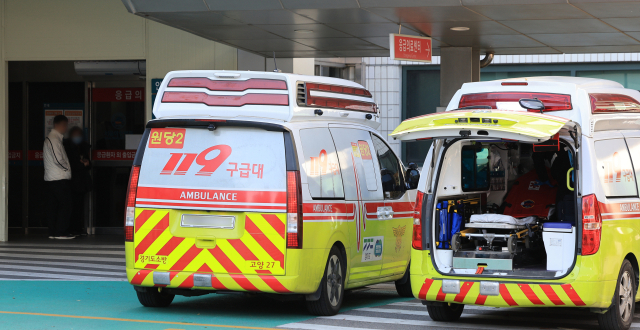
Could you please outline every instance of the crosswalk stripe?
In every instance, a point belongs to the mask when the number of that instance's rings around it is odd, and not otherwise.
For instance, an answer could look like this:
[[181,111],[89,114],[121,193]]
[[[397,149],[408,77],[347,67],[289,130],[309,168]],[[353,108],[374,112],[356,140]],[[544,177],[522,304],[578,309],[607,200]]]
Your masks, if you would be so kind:
[[126,275],[121,278],[109,277],[101,277],[79,276],[67,275],[57,274],[37,273],[33,273],[10,271],[0,271],[0,280],[2,275],[12,276],[35,277],[41,278],[44,277],[48,277],[52,280],[58,279],[59,280],[64,280],[87,281],[127,281]]
[[76,254],[107,255],[119,255],[124,256],[126,251],[113,251],[95,250],[79,249],[75,250],[45,249],[18,248],[10,248],[0,247],[0,252],[25,252],[48,253]]
[[292,323],[278,326],[277,328],[301,329],[308,330],[374,330],[369,328],[353,327],[332,326],[330,325],[311,324],[307,323]]
[[[0,253],[0,257],[9,257],[25,259],[56,259],[69,260],[71,256],[43,255],[17,254],[12,254]],[[73,260],[78,261],[108,262],[119,263],[125,263],[125,257],[112,258],[102,257],[91,257],[77,256],[73,256]]]
[[[319,317],[319,319],[351,321],[373,323],[393,324],[400,325],[430,326],[438,326],[443,327],[448,325],[450,326],[454,326],[459,328],[463,326],[463,324],[444,322],[427,321],[417,320],[412,320],[392,318],[371,317],[354,315],[342,314],[332,316],[327,316]],[[499,327],[490,326],[486,327],[473,325],[477,328],[496,329]]]
[[399,306],[416,307],[424,307],[424,305],[422,303],[418,302],[398,302],[396,303],[392,303],[387,305],[390,306]]
[[[90,268],[101,269],[122,270],[124,273],[126,270],[124,263],[121,265],[107,265],[103,264],[81,263],[75,263],[60,261],[38,261],[28,260],[6,259],[0,259],[0,265],[5,264],[13,264],[40,265],[63,266],[73,267]],[[20,265],[15,267],[21,267]]]
[[380,308],[360,308],[355,310],[358,311],[368,312],[387,313],[400,314],[409,315],[414,315],[427,316],[429,315],[427,311],[417,311],[411,310]]
[[125,271],[119,272],[115,272],[99,271],[79,269],[67,268],[42,267],[34,266],[24,266],[8,265],[0,264],[0,269],[9,269],[29,271],[40,271],[45,273],[52,272],[61,272],[83,274],[98,275],[121,276],[126,276]]

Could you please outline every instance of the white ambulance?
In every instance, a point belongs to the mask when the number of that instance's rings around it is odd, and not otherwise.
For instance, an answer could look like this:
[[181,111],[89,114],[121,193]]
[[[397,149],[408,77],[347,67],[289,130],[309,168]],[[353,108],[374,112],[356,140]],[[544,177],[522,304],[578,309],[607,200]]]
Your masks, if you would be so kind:
[[169,305],[175,295],[191,296],[222,291],[262,292],[280,294],[297,294],[304,298],[311,314],[332,315],[338,312],[343,300],[344,290],[387,281],[395,281],[399,294],[412,296],[408,273],[413,205],[418,178],[416,169],[406,169],[376,129],[380,126],[379,112],[370,92],[358,84],[340,79],[279,73],[234,71],[177,71],[167,74],[159,90],[153,110],[156,119],[148,123],[134,162],[127,198],[126,231],[127,276],[143,306],[159,307]]
[[424,301],[432,320],[453,321],[459,318],[465,305],[480,305],[500,307],[584,307],[597,314],[602,329],[628,329],[633,321],[638,286],[640,249],[640,205],[638,177],[640,170],[640,93],[608,80],[571,77],[533,77],[464,84],[453,97],[445,112],[407,119],[391,135],[399,140],[433,139],[434,143],[426,158],[419,189],[414,226],[411,279],[415,296]]

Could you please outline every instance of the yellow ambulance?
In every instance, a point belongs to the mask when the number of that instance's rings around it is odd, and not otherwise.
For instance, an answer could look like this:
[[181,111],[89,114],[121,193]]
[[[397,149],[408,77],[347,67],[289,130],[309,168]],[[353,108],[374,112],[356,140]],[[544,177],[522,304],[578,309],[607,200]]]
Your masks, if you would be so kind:
[[638,286],[640,246],[640,204],[638,180],[640,168],[640,93],[608,80],[570,77],[534,77],[464,84],[452,99],[446,111],[405,120],[391,135],[400,140],[433,139],[433,144],[425,160],[416,205],[413,229],[411,280],[414,296],[423,301],[432,320],[455,322],[461,315],[466,304],[500,307],[581,307],[597,314],[601,329],[628,329],[633,321]]
[[125,223],[127,276],[142,305],[153,307],[169,306],[175,295],[193,296],[226,291],[298,295],[313,315],[335,315],[339,310],[346,290],[387,281],[395,281],[400,296],[412,296],[408,272],[415,193],[419,175],[413,165],[407,170],[377,130],[380,125],[379,112],[370,92],[357,83],[340,79],[267,72],[231,71],[174,71],[165,76],[152,109],[156,119],[148,123],[132,167],[127,195]]

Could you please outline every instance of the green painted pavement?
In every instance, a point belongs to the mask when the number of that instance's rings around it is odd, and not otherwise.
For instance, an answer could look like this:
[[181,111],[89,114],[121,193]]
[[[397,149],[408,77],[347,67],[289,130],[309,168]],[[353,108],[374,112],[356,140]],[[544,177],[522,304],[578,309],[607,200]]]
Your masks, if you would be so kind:
[[[307,312],[303,301],[284,296],[268,296],[256,294],[251,295],[231,294],[213,294],[197,297],[177,297],[169,308],[146,308],[141,306],[131,285],[126,282],[27,281],[0,281],[0,311],[37,313],[160,321],[270,328],[283,324],[302,321],[312,318]],[[202,329],[208,327],[198,326],[142,323],[32,315],[0,314],[0,327],[6,329],[180,329]],[[352,292],[346,294],[342,311],[358,308],[375,306],[410,300],[406,298],[401,298],[393,291],[369,290]]]

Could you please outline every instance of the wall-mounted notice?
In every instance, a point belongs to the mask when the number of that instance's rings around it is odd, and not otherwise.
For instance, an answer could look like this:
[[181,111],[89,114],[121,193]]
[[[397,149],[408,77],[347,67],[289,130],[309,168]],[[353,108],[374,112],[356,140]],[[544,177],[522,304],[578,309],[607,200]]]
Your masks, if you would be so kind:
[[69,128],[77,126],[84,130],[84,103],[44,103],[44,137],[47,137],[53,127],[53,120],[56,115],[65,115],[69,120]]

